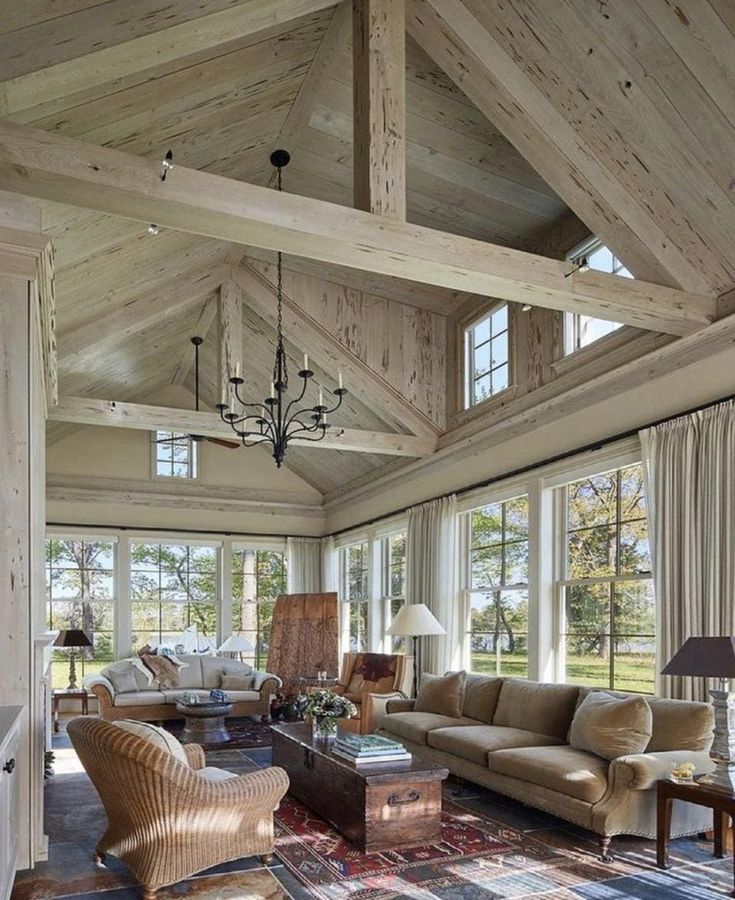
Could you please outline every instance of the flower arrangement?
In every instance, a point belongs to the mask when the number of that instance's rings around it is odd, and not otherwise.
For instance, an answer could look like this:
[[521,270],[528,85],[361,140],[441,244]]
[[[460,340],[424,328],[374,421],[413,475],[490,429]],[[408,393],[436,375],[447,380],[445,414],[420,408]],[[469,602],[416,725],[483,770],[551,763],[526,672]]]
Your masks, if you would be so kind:
[[346,698],[330,690],[319,690],[309,693],[304,709],[304,714],[312,717],[315,736],[330,737],[336,734],[338,718],[352,718],[358,713],[354,704]]

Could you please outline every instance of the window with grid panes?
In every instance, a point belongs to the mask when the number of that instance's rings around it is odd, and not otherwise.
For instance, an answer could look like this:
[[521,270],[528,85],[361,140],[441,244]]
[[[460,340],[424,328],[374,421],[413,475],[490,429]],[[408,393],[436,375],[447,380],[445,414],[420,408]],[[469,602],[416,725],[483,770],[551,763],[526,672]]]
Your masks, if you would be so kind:
[[465,406],[468,408],[475,405],[507,388],[509,384],[509,348],[508,307],[504,304],[497,307],[465,329]]
[[268,550],[255,550],[244,547],[234,547],[232,555],[232,633],[242,634],[256,650],[248,659],[244,653],[243,658],[257,668],[264,667],[267,660],[275,601],[278,596],[286,592],[286,556],[284,552]]
[[[565,354],[570,354],[591,344],[621,327],[622,324],[576,313],[564,313],[564,332]],[[571,261],[578,264],[584,260],[591,270],[612,274],[628,278],[633,278],[632,274],[612,252],[597,239],[575,250],[569,257]]]
[[528,496],[520,497],[487,505],[470,513],[469,583],[470,587],[470,631],[471,671],[518,677],[528,677],[528,567],[529,533]]
[[[98,671],[114,659],[115,553],[115,541],[78,539],[69,537],[49,537],[46,542],[46,575],[47,619],[49,630],[81,629],[93,643],[92,648],[75,648],[78,675],[83,676]],[[54,688],[62,688],[68,685],[69,650],[54,650],[52,669],[52,683]]]
[[639,463],[613,471],[578,480],[563,488],[565,523],[565,570],[561,585],[564,609],[564,627],[563,631],[566,681],[627,691],[652,692],[654,688],[655,660],[655,603],[651,571],[643,471]]
[[342,548],[340,555],[342,590],[342,601],[345,606],[349,624],[345,634],[348,639],[350,652],[366,651],[368,647],[368,545],[366,541]]
[[191,479],[196,478],[197,472],[197,443],[187,434],[162,431],[156,431],[154,435],[154,472],[156,477],[166,478],[170,477],[174,478]]
[[[406,552],[406,535],[404,531],[387,537],[383,539],[383,558],[384,596],[386,601],[387,611],[386,629],[405,603]],[[401,636],[391,636],[391,652],[406,652],[406,638]]]
[[131,569],[130,573],[133,647],[138,649],[147,643],[156,642],[174,645],[181,640],[182,632],[190,626],[196,625],[198,634],[216,641],[218,592],[217,587],[217,550],[215,546],[194,544],[133,542],[130,547]]

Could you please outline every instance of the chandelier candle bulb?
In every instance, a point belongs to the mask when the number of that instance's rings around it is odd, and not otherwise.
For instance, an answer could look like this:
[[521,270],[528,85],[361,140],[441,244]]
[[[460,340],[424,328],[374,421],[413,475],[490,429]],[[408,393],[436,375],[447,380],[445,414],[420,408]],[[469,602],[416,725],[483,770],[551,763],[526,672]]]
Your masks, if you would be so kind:
[[235,377],[238,378],[240,377],[240,362],[238,361],[235,366]]
[[274,382],[271,382],[270,387],[270,398],[273,399],[275,398],[275,389]]
[[343,388],[343,378],[341,370],[338,374],[338,388],[341,389]]
[[323,406],[323,390],[320,386],[319,390],[318,401],[318,406],[321,407]]
[[305,351],[303,358],[303,369],[304,371],[308,371],[308,355]]

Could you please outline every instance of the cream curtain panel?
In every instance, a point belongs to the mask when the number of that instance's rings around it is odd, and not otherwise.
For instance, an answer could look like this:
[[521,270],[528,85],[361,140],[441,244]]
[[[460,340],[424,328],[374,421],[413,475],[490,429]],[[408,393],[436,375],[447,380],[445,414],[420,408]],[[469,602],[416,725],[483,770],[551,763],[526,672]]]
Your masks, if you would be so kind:
[[316,538],[287,537],[287,589],[289,594],[300,593],[317,593],[321,592],[322,570],[321,539]]
[[406,600],[408,604],[425,603],[448,633],[444,636],[425,638],[422,647],[423,666],[426,671],[442,674],[447,670],[461,668],[462,654],[462,642],[466,628],[466,611],[462,607],[457,584],[457,542],[458,520],[456,495],[452,495],[409,508],[408,515],[406,556]]
[[[645,473],[653,571],[657,603],[657,673],[664,666],[689,636],[722,636],[735,634],[735,403],[729,401],[640,432]],[[701,700],[707,698],[705,679],[659,676],[658,690],[663,696]]]

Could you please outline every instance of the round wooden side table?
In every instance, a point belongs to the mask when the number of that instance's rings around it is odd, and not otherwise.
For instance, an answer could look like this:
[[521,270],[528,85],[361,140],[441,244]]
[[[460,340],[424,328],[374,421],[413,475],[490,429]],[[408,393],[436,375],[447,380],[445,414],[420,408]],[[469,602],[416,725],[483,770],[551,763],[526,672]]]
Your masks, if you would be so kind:
[[185,727],[179,739],[182,744],[197,743],[204,745],[215,745],[229,742],[231,738],[225,724],[225,717],[232,712],[233,706],[230,702],[207,701],[195,704],[176,702],[176,709],[184,717]]

